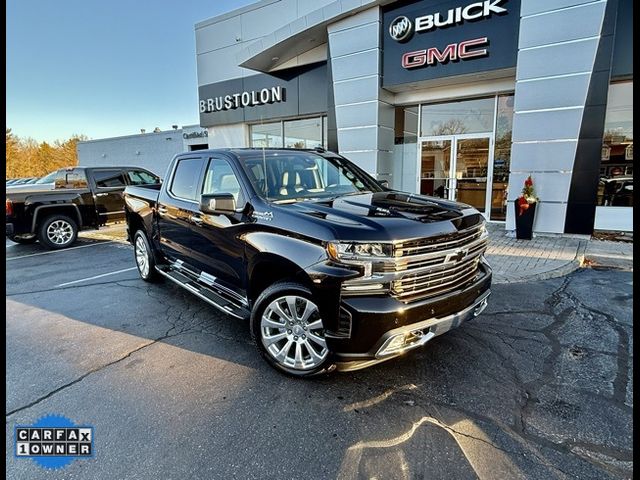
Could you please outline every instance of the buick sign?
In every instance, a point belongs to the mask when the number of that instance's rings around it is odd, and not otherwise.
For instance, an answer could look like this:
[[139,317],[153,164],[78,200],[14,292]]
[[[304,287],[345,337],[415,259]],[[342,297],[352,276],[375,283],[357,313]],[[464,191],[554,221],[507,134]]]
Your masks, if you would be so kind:
[[413,32],[413,25],[411,21],[405,16],[400,16],[393,20],[389,28],[389,32],[391,37],[395,40],[399,42],[405,41],[410,37]]
[[403,42],[409,39],[415,30],[416,33],[425,32],[439,28],[463,24],[466,21],[471,21],[491,17],[492,14],[502,15],[507,13],[507,9],[499,5],[506,0],[485,0],[483,1],[471,3],[463,7],[449,8],[446,13],[436,12],[431,14],[419,16],[412,21],[407,16],[400,16],[394,19],[389,27],[389,31],[391,38],[399,42]]

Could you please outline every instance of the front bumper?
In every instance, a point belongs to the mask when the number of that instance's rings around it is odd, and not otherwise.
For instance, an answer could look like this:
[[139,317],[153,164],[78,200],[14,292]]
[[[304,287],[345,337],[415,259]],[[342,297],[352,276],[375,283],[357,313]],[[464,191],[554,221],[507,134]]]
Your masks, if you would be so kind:
[[465,288],[442,296],[408,304],[399,301],[392,297],[347,297],[343,299],[342,306],[351,316],[351,334],[349,339],[327,339],[331,350],[335,353],[339,370],[357,370],[398,356],[410,350],[420,347],[433,338],[455,328],[479,315],[486,306],[490,291],[492,273],[488,264],[482,261],[479,268],[479,278]]
[[14,227],[13,223],[6,223],[6,236],[9,236],[14,234]]

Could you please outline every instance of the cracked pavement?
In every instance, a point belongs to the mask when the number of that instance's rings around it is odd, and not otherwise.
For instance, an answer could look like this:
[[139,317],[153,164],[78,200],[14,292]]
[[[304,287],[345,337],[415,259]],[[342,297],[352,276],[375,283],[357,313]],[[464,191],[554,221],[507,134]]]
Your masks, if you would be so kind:
[[[247,325],[223,314],[169,282],[151,285],[140,281],[135,269],[63,287],[58,285],[134,266],[131,248],[118,242],[84,240],[79,244],[91,247],[42,255],[41,247],[7,244],[6,342],[6,475],[10,479],[163,478],[331,478],[428,479],[559,478],[604,479],[632,478],[632,350],[632,273],[628,271],[581,269],[566,277],[530,283],[495,285],[488,309],[477,319],[432,341],[419,351],[365,370],[304,381],[284,377],[266,366],[251,343]],[[77,460],[60,471],[44,471],[31,460],[14,458],[13,428],[54,412],[95,427],[95,459]]]

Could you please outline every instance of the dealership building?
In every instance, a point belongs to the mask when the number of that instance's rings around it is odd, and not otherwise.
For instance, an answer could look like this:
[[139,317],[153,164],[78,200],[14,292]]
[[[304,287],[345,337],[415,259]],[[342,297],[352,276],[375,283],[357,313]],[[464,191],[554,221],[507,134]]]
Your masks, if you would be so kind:
[[594,229],[632,231],[633,168],[632,87],[632,0],[431,0],[409,1],[359,0],[263,0],[195,24],[199,119],[209,147],[323,147],[340,153],[392,187],[405,191],[439,196],[473,205],[491,221],[503,222],[507,230],[515,229],[515,202],[527,177],[531,174],[539,201],[534,228],[536,232],[567,234],[591,234]]

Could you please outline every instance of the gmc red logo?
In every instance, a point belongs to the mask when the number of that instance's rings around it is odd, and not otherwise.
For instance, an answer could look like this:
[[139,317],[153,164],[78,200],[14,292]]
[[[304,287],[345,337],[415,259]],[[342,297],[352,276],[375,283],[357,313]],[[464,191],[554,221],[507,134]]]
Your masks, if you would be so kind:
[[488,44],[488,37],[473,39],[447,45],[442,51],[435,47],[409,52],[402,55],[402,66],[407,69],[417,68],[419,67],[433,65],[437,63],[445,63],[449,61],[465,60],[466,59],[480,57],[488,55],[487,48],[477,48]]

